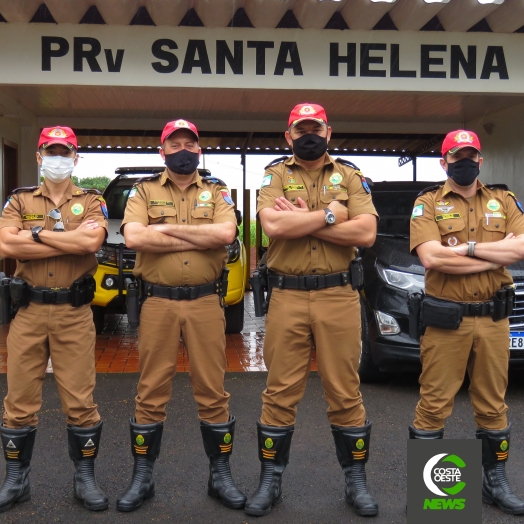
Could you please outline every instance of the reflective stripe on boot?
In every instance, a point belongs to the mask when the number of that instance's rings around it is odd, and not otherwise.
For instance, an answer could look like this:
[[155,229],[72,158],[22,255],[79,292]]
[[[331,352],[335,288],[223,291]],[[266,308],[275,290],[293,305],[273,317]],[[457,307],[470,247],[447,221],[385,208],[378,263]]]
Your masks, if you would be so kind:
[[153,472],[154,464],[159,455],[163,430],[163,422],[143,425],[136,424],[134,417],[130,422],[131,446],[134,464],[131,482],[128,488],[117,500],[117,511],[130,512],[140,508],[145,500],[154,497],[155,493],[155,485],[153,477]]
[[246,497],[235,485],[231,475],[229,459],[232,452],[234,438],[235,422],[235,417],[231,417],[229,422],[220,424],[211,424],[201,421],[200,425],[205,451],[210,460],[210,473],[208,483],[208,494],[213,497],[219,499],[223,505],[232,509],[241,509],[245,507]]
[[97,456],[99,447],[103,423],[99,421],[99,424],[89,428],[83,428],[72,426],[67,427],[69,451],[69,455],[75,466],[75,473],[73,478],[74,494],[77,499],[83,501],[85,508],[91,511],[99,511],[107,509],[109,504],[109,498],[101,491],[96,482],[94,467],[94,462]]
[[0,513],[7,511],[16,503],[24,502],[31,499],[30,481],[28,475],[30,471],[30,466],[36,433],[36,427],[29,426],[19,429],[10,429],[0,425],[0,432],[6,463],[6,475],[2,485],[0,487]]
[[482,440],[482,460],[484,471],[482,491],[482,496],[483,502],[491,505],[495,505],[504,512],[513,515],[520,515],[524,514],[524,501],[520,499],[513,493],[506,475],[505,464],[508,459],[510,444],[510,435],[511,423],[507,428],[499,431],[480,429],[476,431],[476,437]]
[[261,462],[261,471],[259,485],[257,490],[247,501],[245,505],[245,513],[249,515],[260,516],[268,514],[271,510],[273,506],[281,502],[282,496],[282,489],[281,485],[283,472],[289,461],[290,446],[294,429],[294,426],[276,427],[263,425],[257,421],[258,442],[259,448],[259,458]]
[[362,516],[374,516],[378,514],[378,504],[368,492],[365,465],[369,458],[369,447],[370,441],[371,423],[367,423],[364,427],[344,427],[331,425],[332,433],[334,438],[337,455],[338,460],[345,474],[346,487],[345,491],[346,495],[346,500],[353,508],[356,514]]

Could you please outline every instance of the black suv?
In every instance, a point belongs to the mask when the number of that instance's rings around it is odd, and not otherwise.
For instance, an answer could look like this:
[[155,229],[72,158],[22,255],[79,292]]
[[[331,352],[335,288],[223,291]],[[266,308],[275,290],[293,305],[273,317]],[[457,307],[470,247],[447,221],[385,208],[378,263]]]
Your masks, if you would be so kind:
[[[424,269],[418,257],[411,255],[409,248],[409,232],[411,215],[416,197],[420,191],[437,182],[379,182],[372,185],[372,198],[380,218],[376,242],[372,247],[362,250],[364,266],[365,285],[362,294],[362,351],[359,372],[362,381],[378,379],[381,371],[420,370],[419,345],[417,341],[409,337],[407,296],[410,292],[424,290]],[[524,262],[518,262],[509,267],[516,286],[516,300],[514,312],[510,319],[510,364],[524,365]]]

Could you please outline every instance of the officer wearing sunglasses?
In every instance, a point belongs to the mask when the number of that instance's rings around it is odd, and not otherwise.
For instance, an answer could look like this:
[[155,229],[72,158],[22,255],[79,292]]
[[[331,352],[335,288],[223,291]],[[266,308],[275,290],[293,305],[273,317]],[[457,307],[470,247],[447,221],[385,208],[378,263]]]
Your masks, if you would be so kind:
[[11,323],[7,344],[9,362],[8,373],[8,393],[4,400],[4,413],[0,433],[6,461],[6,477],[0,488],[0,512],[6,511],[14,505],[30,499],[29,471],[38,420],[37,415],[42,403],[42,387],[48,358],[52,357],[53,367],[67,424],[69,454],[75,465],[74,492],[88,510],[102,510],[108,508],[108,499],[98,488],[94,475],[94,460],[98,452],[102,423],[93,396],[95,381],[95,331],[90,305],[94,292],[94,274],[97,268],[96,254],[107,234],[107,213],[104,200],[98,191],[79,188],[74,185],[70,175],[78,161],[76,136],[69,127],[43,128],[38,145],[37,161],[44,179],[43,185],[16,189],[7,200],[0,221],[0,257],[17,259],[16,270],[10,284],[10,293],[19,310]]

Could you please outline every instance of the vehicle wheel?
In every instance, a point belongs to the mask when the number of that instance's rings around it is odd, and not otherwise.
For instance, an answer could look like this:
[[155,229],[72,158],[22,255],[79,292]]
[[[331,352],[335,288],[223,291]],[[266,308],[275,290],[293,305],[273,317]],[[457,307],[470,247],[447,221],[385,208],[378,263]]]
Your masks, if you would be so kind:
[[361,306],[361,323],[362,327],[361,334],[361,340],[362,344],[361,349],[361,354],[359,368],[358,372],[359,372],[361,382],[372,382],[380,380],[383,376],[378,367],[373,362],[370,349],[369,330],[369,325],[365,303],[361,298],[360,302]]
[[225,308],[226,328],[226,334],[231,334],[240,333],[244,326],[244,298],[238,303]]
[[91,306],[93,314],[93,319],[96,331],[96,334],[100,334],[104,330],[105,324],[105,307],[99,306]]

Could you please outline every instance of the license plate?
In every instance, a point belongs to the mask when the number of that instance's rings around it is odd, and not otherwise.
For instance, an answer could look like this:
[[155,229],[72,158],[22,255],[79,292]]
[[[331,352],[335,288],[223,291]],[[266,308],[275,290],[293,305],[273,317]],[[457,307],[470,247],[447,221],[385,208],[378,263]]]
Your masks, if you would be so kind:
[[510,350],[513,349],[524,349],[524,332],[510,332],[510,337],[509,346]]

